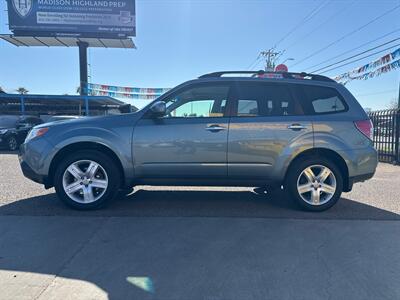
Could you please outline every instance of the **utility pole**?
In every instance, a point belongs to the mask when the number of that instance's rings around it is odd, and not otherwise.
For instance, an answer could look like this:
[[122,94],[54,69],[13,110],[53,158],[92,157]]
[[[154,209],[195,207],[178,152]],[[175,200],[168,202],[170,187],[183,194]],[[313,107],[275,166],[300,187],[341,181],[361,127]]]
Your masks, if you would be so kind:
[[265,67],[265,71],[274,71],[275,69],[275,67],[276,61],[279,55],[283,53],[280,51],[276,51],[272,48],[268,50],[266,50],[261,52],[260,55],[264,57],[266,61]]

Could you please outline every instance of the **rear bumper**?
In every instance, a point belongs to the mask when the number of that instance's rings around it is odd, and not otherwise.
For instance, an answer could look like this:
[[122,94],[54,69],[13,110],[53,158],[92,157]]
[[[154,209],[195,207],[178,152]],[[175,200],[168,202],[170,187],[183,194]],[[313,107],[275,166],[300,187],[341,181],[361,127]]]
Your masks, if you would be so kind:
[[348,185],[349,186],[345,187],[344,191],[347,192],[351,191],[354,183],[361,182],[363,182],[370,179],[374,176],[375,172],[372,173],[360,175],[354,177],[350,177],[348,181]]
[[344,187],[345,192],[351,191],[352,187],[354,183],[366,181],[374,176],[378,163],[378,155],[376,150],[372,146],[368,148],[342,152],[340,153],[345,160],[348,168],[348,173],[349,175],[347,183]]

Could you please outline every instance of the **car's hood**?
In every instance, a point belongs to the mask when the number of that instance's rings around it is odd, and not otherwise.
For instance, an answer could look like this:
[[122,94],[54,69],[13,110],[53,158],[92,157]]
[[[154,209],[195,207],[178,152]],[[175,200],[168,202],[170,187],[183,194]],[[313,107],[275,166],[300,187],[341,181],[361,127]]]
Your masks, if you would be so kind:
[[116,122],[122,118],[130,117],[128,118],[134,119],[137,113],[131,113],[127,114],[116,115],[102,116],[98,116],[79,118],[75,119],[61,120],[56,121],[42,124],[35,126],[36,129],[40,128],[49,127],[85,127],[89,126],[102,127],[108,124],[112,124]]

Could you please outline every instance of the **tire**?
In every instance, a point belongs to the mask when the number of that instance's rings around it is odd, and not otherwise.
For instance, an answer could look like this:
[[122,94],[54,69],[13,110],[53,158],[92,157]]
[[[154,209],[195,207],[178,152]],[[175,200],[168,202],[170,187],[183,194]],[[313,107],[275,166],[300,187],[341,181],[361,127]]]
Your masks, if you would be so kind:
[[308,158],[294,162],[288,172],[285,186],[294,202],[304,210],[317,212],[326,210],[332,207],[339,199],[343,190],[343,176],[339,168],[331,160],[320,157]]
[[58,196],[67,206],[80,210],[91,210],[103,207],[115,197],[119,189],[120,183],[120,173],[114,161],[106,155],[96,150],[82,150],[72,154],[63,159],[56,170],[54,178],[54,185]]
[[18,148],[18,144],[17,140],[15,136],[12,136],[8,138],[7,143],[8,149],[11,151],[16,151]]

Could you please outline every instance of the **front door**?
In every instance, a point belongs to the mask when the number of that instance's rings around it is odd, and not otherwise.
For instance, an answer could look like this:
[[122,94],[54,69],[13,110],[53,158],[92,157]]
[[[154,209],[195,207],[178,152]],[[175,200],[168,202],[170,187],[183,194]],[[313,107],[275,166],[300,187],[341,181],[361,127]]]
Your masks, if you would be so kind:
[[229,119],[225,114],[230,88],[228,84],[203,83],[182,88],[165,99],[167,107],[167,115],[161,118],[143,117],[135,127],[133,137],[133,152],[136,177],[141,178],[173,178],[192,179],[205,178],[209,179],[216,178],[227,178],[227,143]]
[[230,179],[270,179],[272,171],[280,168],[279,163],[289,156],[299,147],[312,147],[313,141],[313,135],[312,124],[307,116],[303,115],[302,108],[288,85],[284,84],[278,84],[238,82],[235,90],[233,114],[231,118],[228,143],[228,175]]

